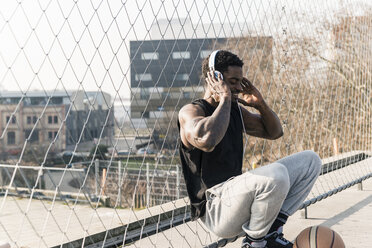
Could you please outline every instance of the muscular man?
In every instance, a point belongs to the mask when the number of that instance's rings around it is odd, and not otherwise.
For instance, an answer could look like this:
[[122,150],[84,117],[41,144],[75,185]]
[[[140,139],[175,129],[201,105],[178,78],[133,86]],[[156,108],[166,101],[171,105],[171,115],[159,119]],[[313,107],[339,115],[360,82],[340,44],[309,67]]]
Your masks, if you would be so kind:
[[[238,56],[228,51],[215,51],[213,62],[214,68],[223,74],[216,76],[210,69],[211,60],[208,56],[203,62],[202,68],[206,83],[204,97],[182,107],[179,113],[179,125],[181,141],[180,152],[184,176],[191,205],[191,213],[193,221],[200,218],[207,228],[217,235],[225,238],[233,237],[245,232],[242,247],[260,247],[264,248],[293,247],[291,243],[283,237],[282,228],[288,217],[294,213],[306,198],[320,172],[321,161],[318,155],[311,151],[300,152],[281,159],[273,163],[242,174],[243,144],[243,132],[253,136],[272,140],[277,139],[283,135],[281,123],[277,116],[269,107],[260,93],[248,79],[244,77],[242,69],[243,63]],[[258,110],[259,114],[252,113],[244,106],[249,106]]]

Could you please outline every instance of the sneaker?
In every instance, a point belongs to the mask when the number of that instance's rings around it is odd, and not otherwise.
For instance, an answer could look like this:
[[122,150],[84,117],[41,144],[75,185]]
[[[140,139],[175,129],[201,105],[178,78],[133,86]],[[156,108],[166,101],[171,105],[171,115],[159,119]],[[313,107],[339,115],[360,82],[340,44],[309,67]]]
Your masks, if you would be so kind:
[[252,240],[247,236],[243,239],[241,248],[266,248],[266,245],[267,241],[263,239],[261,240]]
[[282,228],[281,228],[277,230],[279,231],[275,231],[265,236],[265,240],[267,241],[266,247],[269,248],[291,248],[293,247],[293,243],[292,243],[283,237]]

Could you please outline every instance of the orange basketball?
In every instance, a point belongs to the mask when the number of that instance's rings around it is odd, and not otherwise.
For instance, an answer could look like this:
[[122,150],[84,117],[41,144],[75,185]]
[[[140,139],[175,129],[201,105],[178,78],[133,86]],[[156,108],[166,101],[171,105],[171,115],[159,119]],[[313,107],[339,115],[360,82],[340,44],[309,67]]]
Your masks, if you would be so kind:
[[345,244],[339,234],[327,227],[323,226],[313,226],[305,229],[297,236],[293,247],[296,248],[345,248]]

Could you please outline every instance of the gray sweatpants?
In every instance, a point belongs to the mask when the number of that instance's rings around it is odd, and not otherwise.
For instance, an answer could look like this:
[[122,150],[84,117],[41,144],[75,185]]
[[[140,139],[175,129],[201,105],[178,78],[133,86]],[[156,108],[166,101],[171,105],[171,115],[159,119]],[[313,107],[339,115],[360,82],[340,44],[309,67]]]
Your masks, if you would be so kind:
[[232,237],[242,233],[243,231],[253,238],[260,238],[266,235],[277,216],[280,211],[289,216],[293,214],[300,206],[306,198],[310,191],[320,172],[321,165],[321,161],[318,155],[312,151],[304,151],[288,156],[273,163],[247,172],[241,175],[231,178],[225,182],[216,185],[206,191],[206,213],[201,219],[208,229],[218,236],[225,238]]

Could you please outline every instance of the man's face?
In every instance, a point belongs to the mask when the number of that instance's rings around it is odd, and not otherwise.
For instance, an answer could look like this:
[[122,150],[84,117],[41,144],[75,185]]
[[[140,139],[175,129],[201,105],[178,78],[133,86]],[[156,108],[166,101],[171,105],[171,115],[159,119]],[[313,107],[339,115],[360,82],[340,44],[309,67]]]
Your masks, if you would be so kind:
[[232,101],[236,101],[237,97],[238,99],[238,94],[243,90],[242,87],[241,82],[242,84],[243,76],[242,67],[236,66],[228,66],[227,71],[223,73],[223,76],[224,80],[230,88],[232,95]]

